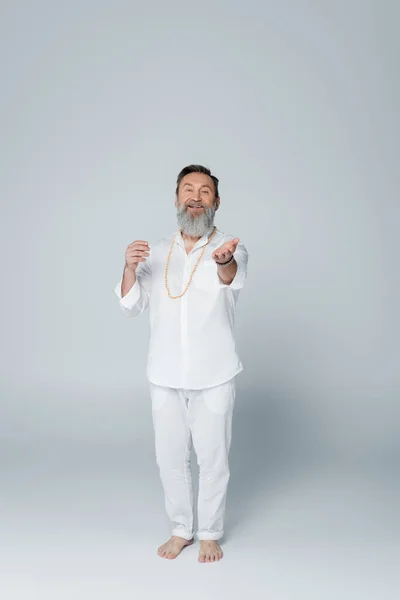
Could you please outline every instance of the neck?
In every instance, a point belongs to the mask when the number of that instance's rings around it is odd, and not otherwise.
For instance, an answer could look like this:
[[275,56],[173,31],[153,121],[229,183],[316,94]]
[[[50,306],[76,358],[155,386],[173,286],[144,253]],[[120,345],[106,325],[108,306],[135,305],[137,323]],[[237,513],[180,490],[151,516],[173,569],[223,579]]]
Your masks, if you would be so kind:
[[195,237],[188,235],[181,231],[181,234],[184,241],[188,241],[194,243],[196,243],[202,237]]
[[[191,236],[185,233],[181,230],[181,234],[184,241],[186,241],[190,242],[194,244],[204,236]],[[214,229],[214,226],[211,226],[213,227],[209,230],[205,232],[205,236],[206,235],[209,237]]]

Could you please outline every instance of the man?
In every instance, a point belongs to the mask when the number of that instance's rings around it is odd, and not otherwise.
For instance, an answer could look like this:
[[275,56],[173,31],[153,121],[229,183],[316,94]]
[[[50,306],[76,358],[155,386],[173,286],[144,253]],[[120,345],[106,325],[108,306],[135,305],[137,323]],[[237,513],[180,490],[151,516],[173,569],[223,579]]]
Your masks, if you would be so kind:
[[136,316],[149,307],[151,333],[147,369],[152,405],[156,458],[165,495],[165,505],[172,527],[172,537],[157,550],[163,558],[175,559],[184,547],[193,543],[193,495],[190,466],[190,452],[193,443],[199,466],[198,527],[197,534],[200,541],[199,562],[213,562],[222,558],[223,553],[217,541],[222,537],[229,471],[228,456],[231,439],[232,414],[235,401],[235,376],[244,368],[236,353],[233,332],[236,303],[247,274],[248,252],[239,239],[224,234],[214,226],[214,216],[220,205],[218,179],[206,168],[200,165],[189,165],[180,172],[177,179],[175,204],[179,229],[171,236],[160,239],[150,246],[146,240],[136,240],[127,247],[123,275],[115,289],[122,309],[127,316]]

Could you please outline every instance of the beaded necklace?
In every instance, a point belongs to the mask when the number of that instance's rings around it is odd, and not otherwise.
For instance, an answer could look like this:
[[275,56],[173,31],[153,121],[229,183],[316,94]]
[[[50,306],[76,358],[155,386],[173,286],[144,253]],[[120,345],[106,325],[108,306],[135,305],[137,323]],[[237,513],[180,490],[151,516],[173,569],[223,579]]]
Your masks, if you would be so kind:
[[193,269],[188,282],[185,287],[183,292],[180,294],[175,296],[171,295],[168,283],[168,277],[169,265],[173,249],[174,244],[177,236],[181,231],[178,231],[171,244],[169,252],[167,259],[165,273],[165,285],[169,298],[174,299],[178,299],[182,297],[187,291],[192,281],[193,277],[200,262],[203,256],[207,246],[216,232],[217,228],[214,226],[213,230],[204,246],[200,255]]

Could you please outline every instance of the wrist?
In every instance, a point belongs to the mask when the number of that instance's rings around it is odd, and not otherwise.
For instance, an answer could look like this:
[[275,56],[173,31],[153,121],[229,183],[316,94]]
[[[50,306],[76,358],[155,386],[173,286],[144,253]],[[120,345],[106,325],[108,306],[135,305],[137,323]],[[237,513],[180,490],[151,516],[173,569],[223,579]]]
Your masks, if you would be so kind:
[[221,263],[217,261],[215,261],[218,267],[224,267],[230,265],[235,260],[233,254],[229,260],[224,262],[225,263]]
[[136,268],[130,267],[130,266],[125,264],[124,270],[124,274],[131,275],[135,275],[136,271]]

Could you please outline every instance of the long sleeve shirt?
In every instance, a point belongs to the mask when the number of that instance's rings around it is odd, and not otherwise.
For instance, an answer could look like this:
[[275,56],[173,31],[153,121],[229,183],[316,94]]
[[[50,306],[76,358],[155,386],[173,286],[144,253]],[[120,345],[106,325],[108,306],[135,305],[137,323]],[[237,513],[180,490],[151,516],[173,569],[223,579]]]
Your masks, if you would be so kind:
[[138,264],[135,283],[125,296],[121,296],[121,277],[114,290],[121,308],[128,317],[135,317],[148,308],[150,321],[150,340],[147,364],[147,379],[156,385],[187,389],[201,389],[221,384],[238,374],[244,368],[235,348],[234,327],[236,304],[247,275],[248,252],[243,244],[239,242],[234,253],[238,271],[230,285],[224,284],[218,276],[217,265],[211,256],[214,250],[233,238],[217,229],[206,249],[186,293],[180,299],[171,299],[168,295],[165,284],[165,270],[171,243],[175,239],[169,265],[168,280],[171,296],[182,294],[202,250],[208,239],[208,233],[199,239],[190,252],[186,252],[184,241],[179,231],[150,245],[150,255],[146,261]]

